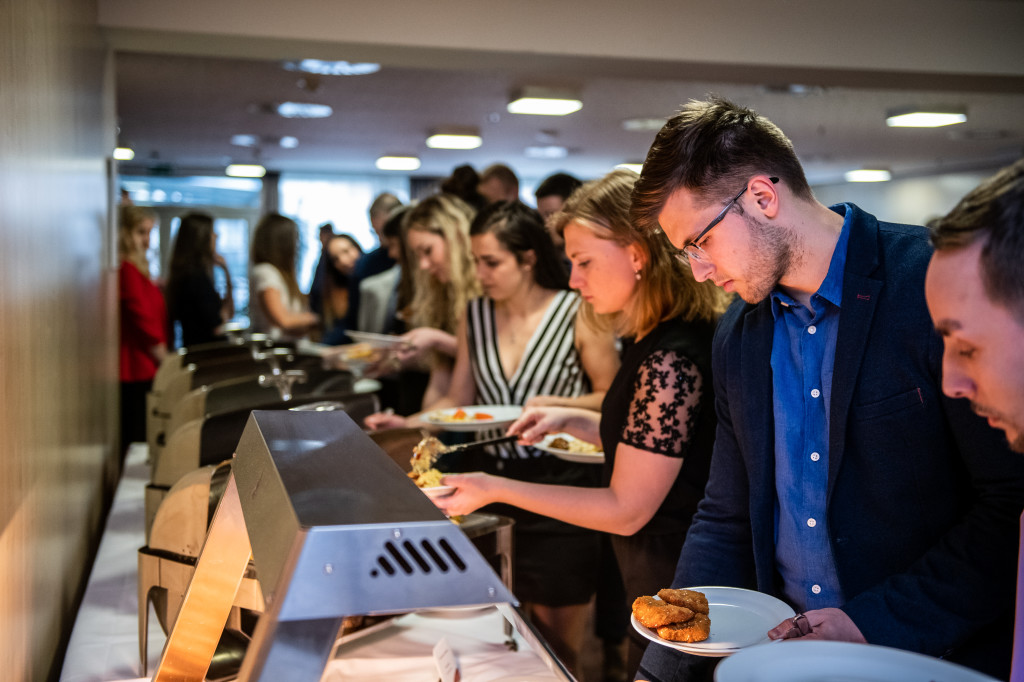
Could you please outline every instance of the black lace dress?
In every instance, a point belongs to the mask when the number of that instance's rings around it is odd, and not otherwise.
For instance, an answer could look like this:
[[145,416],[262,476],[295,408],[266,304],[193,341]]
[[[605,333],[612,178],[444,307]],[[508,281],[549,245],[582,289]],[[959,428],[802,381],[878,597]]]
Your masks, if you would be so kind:
[[633,536],[612,535],[612,542],[621,570],[627,598],[630,602],[638,596],[656,594],[657,590],[671,585],[680,551],[692,517],[703,494],[708,475],[716,424],[711,375],[711,344],[715,324],[674,319],[663,322],[638,342],[624,341],[623,362],[602,404],[600,432],[606,459],[604,467],[604,486],[610,483],[616,448],[620,442],[665,456],[683,458],[682,468],[665,499],[651,520]]

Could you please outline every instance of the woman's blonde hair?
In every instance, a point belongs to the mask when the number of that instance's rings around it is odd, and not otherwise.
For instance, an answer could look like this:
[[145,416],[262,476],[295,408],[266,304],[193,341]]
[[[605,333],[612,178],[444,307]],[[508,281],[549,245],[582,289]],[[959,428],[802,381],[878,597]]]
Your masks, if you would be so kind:
[[627,310],[607,315],[597,315],[588,303],[581,308],[583,317],[605,328],[611,327],[621,337],[636,337],[646,335],[664,320],[680,317],[686,320],[714,320],[723,312],[728,303],[728,296],[710,281],[696,282],[688,264],[676,257],[675,250],[662,233],[651,233],[636,229],[629,219],[632,189],[638,177],[633,171],[616,170],[599,179],[586,183],[571,195],[561,210],[550,218],[550,224],[561,235],[571,221],[588,228],[596,238],[612,241],[623,247],[634,245],[639,251],[644,262],[640,271],[635,294]]
[[418,268],[415,274],[415,291],[410,306],[409,320],[413,327],[433,327],[454,334],[470,300],[482,294],[482,290],[477,278],[470,248],[469,228],[475,213],[467,203],[450,194],[437,194],[422,200],[407,211],[403,220],[403,234],[407,235],[409,231],[418,230],[439,235],[445,240],[449,264],[449,282],[443,283]]
[[157,215],[151,208],[132,205],[124,205],[119,208],[118,250],[120,258],[133,264],[146,276],[150,275],[149,266],[145,251],[141,251],[137,248],[132,234],[133,230],[147,220],[156,223]]

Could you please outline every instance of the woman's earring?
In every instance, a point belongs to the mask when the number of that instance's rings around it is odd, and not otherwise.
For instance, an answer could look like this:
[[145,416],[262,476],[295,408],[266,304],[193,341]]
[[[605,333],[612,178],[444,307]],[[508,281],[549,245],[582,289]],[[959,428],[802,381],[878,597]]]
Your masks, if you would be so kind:
[[642,278],[640,269],[636,269],[638,270],[635,270],[635,278],[638,282]]

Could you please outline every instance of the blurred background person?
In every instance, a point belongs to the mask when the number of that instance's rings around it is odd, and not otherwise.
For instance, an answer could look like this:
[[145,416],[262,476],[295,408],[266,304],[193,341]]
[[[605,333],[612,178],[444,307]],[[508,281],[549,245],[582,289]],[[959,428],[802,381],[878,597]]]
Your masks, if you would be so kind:
[[[487,207],[477,217],[471,228],[473,256],[485,295],[470,301],[457,334],[458,349],[451,383],[445,396],[424,406],[433,409],[471,405],[525,405],[541,399],[545,404],[598,405],[619,364],[612,334],[596,330],[578,317],[580,295],[568,290],[568,276],[538,213],[520,202],[498,202]],[[569,668],[574,669],[588,613],[587,607],[596,590],[600,551],[599,535],[554,520],[509,507],[488,510],[513,517],[515,591],[538,628]],[[461,471],[489,471],[520,480],[563,485],[597,485],[597,467],[562,460],[535,448],[505,443],[438,463],[438,468]],[[408,418],[380,414],[366,419],[371,428],[422,425],[418,415]],[[482,431],[481,437],[500,435]]]
[[296,263],[298,239],[298,227],[294,221],[277,213],[269,213],[260,220],[253,233],[251,253],[253,263],[250,273],[250,331],[269,334],[272,338],[295,339],[303,337],[319,323],[320,317],[308,310],[306,298],[299,289],[296,277]]
[[[171,324],[180,326],[181,344],[186,347],[222,339],[222,326],[234,316],[233,292],[231,278],[225,259],[216,252],[217,236],[214,229],[214,219],[208,213],[190,212],[181,218],[172,249],[166,288],[168,309]],[[225,296],[221,296],[214,285],[214,267],[222,268],[226,283]]]
[[308,296],[310,310],[318,315],[323,316],[323,294],[325,273],[328,267],[329,258],[327,254],[327,245],[335,234],[333,223],[328,222],[320,225],[318,234],[321,245],[320,256],[314,269],[314,273]]
[[[563,205],[570,195],[583,184],[578,178],[566,173],[556,173],[546,178],[539,184],[534,192],[538,211],[545,221],[561,209]],[[557,239],[561,240],[560,234]]]
[[378,237],[379,246],[361,256],[358,260],[349,281],[348,311],[345,318],[345,328],[357,329],[360,305],[359,284],[366,278],[385,271],[394,266],[395,262],[388,254],[382,231],[383,227],[393,210],[402,205],[401,201],[393,194],[385,192],[380,194],[374,199],[369,208],[369,218],[371,226]]
[[477,190],[487,203],[491,203],[499,201],[519,201],[519,181],[514,171],[506,165],[497,163],[489,166],[481,172]]
[[477,188],[480,182],[480,176],[471,165],[465,164],[454,168],[451,175],[440,184],[440,192],[457,196],[471,206],[475,211],[479,211],[486,205],[487,201],[479,192]]
[[350,282],[357,262],[363,254],[362,249],[352,236],[347,234],[336,234],[329,239],[326,249],[327,265],[324,269],[324,275],[321,285],[321,294],[323,298],[321,318],[323,331],[321,341],[329,345],[337,345],[346,341],[345,333],[351,290]]
[[160,363],[167,353],[167,315],[164,298],[158,286],[151,281],[147,256],[151,233],[156,221],[156,214],[149,208],[128,205],[119,207],[118,249],[120,258],[119,275],[120,349],[121,445],[122,460],[130,443],[146,441],[146,397]]

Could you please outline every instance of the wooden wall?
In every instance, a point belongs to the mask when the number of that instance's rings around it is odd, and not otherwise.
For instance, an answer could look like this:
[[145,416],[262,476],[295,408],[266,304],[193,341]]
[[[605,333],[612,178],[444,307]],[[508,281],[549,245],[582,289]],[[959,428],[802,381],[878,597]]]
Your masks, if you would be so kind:
[[96,0],[4,0],[0,5],[0,634],[0,669],[4,680],[46,680],[59,660],[62,641],[72,623],[74,602],[81,588],[116,469],[117,353],[116,281],[108,223],[107,157],[115,141],[111,73],[107,52],[96,25]]

